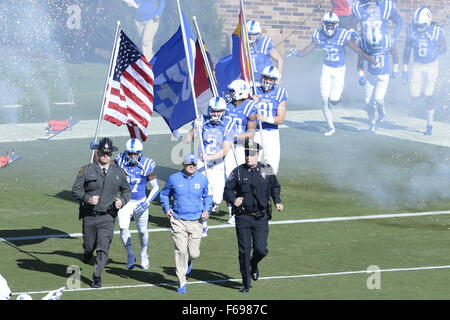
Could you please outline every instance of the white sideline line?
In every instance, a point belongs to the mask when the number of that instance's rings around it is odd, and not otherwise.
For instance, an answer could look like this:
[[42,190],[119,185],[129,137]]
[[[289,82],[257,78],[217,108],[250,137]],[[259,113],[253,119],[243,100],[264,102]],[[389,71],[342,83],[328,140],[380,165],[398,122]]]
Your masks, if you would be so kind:
[[[442,266],[414,267],[408,268],[397,268],[374,270],[349,271],[345,272],[337,272],[313,274],[309,274],[285,276],[279,276],[261,277],[257,280],[289,279],[298,278],[307,278],[322,277],[346,275],[361,274],[372,274],[376,272],[390,272],[413,271],[444,269],[450,269],[450,265],[444,265]],[[97,290],[110,290],[115,289],[138,288],[146,287],[167,286],[177,286],[177,281],[172,283],[147,284],[135,285],[112,286],[97,288],[89,288],[67,289],[63,292],[73,292]],[[226,279],[222,280],[217,280],[197,281],[187,282],[187,285],[229,282],[239,282],[243,279]],[[45,294],[53,290],[49,290],[47,291],[21,292],[12,294],[12,295],[29,294]]]
[[[378,219],[394,218],[411,217],[426,216],[437,215],[450,215],[450,210],[448,211],[439,211],[429,212],[409,213],[385,214],[374,215],[358,216],[338,217],[322,218],[312,219],[290,220],[273,221],[269,222],[270,225],[285,224],[308,223],[331,222]],[[82,237],[82,233],[74,233],[70,234],[62,234],[46,235],[32,236],[14,237],[0,238],[0,242],[11,241],[37,240],[41,239],[58,238],[63,238]],[[234,228],[234,225],[225,224],[221,224],[223,225],[207,226],[210,229]],[[148,232],[155,232],[170,231],[170,228],[158,228],[154,229],[149,229]],[[137,230],[130,230],[130,233],[137,233]],[[114,234],[120,234],[120,231],[115,231]]]

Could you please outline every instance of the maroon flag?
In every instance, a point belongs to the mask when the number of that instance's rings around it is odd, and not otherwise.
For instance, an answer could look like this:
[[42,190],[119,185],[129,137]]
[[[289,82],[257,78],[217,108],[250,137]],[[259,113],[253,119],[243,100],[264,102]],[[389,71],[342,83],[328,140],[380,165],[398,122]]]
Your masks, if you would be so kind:
[[153,111],[153,87],[154,77],[152,67],[136,45],[121,30],[120,35],[119,50],[114,70],[113,78],[110,91],[109,101],[105,108],[104,119],[118,126],[126,124],[130,133],[131,138],[137,138],[144,142],[148,135],[148,127]]

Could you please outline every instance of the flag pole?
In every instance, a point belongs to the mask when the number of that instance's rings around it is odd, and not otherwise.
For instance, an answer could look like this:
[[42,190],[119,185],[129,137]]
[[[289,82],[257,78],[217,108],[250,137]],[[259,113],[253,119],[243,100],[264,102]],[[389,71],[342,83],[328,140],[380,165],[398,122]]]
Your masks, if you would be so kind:
[[[199,118],[199,114],[197,104],[194,83],[193,76],[190,62],[189,58],[191,55],[188,51],[187,41],[185,33],[185,30],[183,18],[180,5],[179,0],[177,0],[178,9],[182,34],[183,41],[185,52],[188,71],[190,84],[191,85],[192,97],[196,115],[196,119]],[[197,131],[199,132],[200,144],[203,156],[205,153],[203,143],[202,132],[201,128]],[[203,160],[204,164],[205,172],[207,179],[208,177],[208,170],[207,165],[205,160]],[[195,123],[194,126],[195,128]]]
[[[111,85],[114,73],[114,68],[116,63],[118,52],[118,45],[119,39],[118,35],[120,30],[120,21],[117,21],[117,23],[114,40],[109,64],[108,73],[103,93],[102,104],[97,122],[95,134],[94,138],[94,142],[97,142],[98,137],[100,129],[101,122],[103,117],[105,105],[109,104]],[[91,156],[91,163],[93,163],[95,150],[93,150]],[[105,99],[107,100],[105,103]]]
[[213,91],[213,95],[217,97],[218,95],[219,97],[218,92],[214,76],[212,72],[211,66],[210,66],[208,57],[207,56],[206,51],[204,47],[204,43],[198,26],[196,16],[193,16],[193,21],[198,35],[200,47],[204,63],[206,67],[207,71],[210,81],[211,86]]
[[[213,91],[213,95],[217,97],[218,96],[219,96],[217,88],[213,74],[209,63],[209,59],[207,57],[202,37],[198,26],[196,17],[194,15],[193,17],[194,25],[195,25],[199,40],[200,40],[199,43],[205,65],[207,69],[208,74]],[[237,159],[236,152],[232,141],[231,143],[231,147],[234,157],[235,163],[236,161],[236,166],[240,166]]]
[[[243,0],[240,0],[240,4],[242,12],[243,20],[243,24],[241,27],[244,31],[245,37],[244,41],[249,55],[250,60],[251,60],[251,56],[250,49],[247,37],[248,35],[246,28],[246,23],[245,10]],[[262,151],[262,158],[265,165],[267,163],[267,159],[266,154],[264,148],[263,133],[262,124],[261,120],[258,120],[258,124],[259,128],[261,143],[263,148]],[[251,79],[253,86],[253,94],[256,95],[256,86],[253,65],[252,61],[250,61],[250,73]],[[258,106],[257,110],[259,115],[260,115],[260,109]]]

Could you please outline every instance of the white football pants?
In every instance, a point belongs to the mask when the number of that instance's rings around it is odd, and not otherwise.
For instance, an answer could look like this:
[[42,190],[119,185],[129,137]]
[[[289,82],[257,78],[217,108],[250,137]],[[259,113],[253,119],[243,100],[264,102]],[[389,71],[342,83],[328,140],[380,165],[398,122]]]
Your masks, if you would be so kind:
[[145,198],[139,200],[131,200],[123,207],[118,211],[118,223],[120,230],[121,239],[124,246],[127,251],[127,253],[132,254],[131,241],[131,235],[129,231],[129,227],[132,216],[133,217],[138,230],[141,247],[141,255],[147,256],[148,238],[148,231],[147,227],[149,214],[148,208],[142,215],[135,214],[134,210],[138,204],[145,200]]
[[[225,175],[225,163],[222,159],[208,162],[208,166],[207,168],[208,174],[207,176],[210,188],[210,193],[213,197],[213,203],[218,205],[222,202],[225,183],[226,178]],[[203,161],[199,160],[197,166],[197,171],[205,175],[206,177],[206,172]]]
[[264,157],[273,169],[275,174],[277,174],[279,168],[280,154],[280,145],[279,130],[267,130],[263,129],[262,133],[263,141],[261,141],[261,136],[260,131],[257,131],[254,138],[255,142],[261,144],[263,148],[262,152],[260,151],[259,157],[258,161],[263,162]]
[[412,65],[411,71],[410,86],[410,93],[412,98],[416,98],[421,96],[423,90],[424,96],[433,96],[437,82],[439,71],[439,59],[433,62],[428,64],[423,64],[416,62]]

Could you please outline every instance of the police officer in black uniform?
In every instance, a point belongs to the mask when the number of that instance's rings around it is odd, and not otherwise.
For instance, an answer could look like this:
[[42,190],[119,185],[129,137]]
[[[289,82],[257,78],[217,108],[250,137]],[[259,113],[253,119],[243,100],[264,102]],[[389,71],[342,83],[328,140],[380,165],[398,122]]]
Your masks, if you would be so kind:
[[[283,211],[283,206],[281,203],[280,195],[281,187],[270,165],[265,165],[258,161],[259,151],[263,148],[259,144],[250,139],[246,139],[245,144],[245,151],[246,163],[239,166],[232,171],[227,180],[224,191],[224,198],[228,203],[232,203],[235,216],[236,236],[237,234],[239,257],[240,271],[242,275],[243,285],[239,292],[247,293],[250,288],[251,279],[257,281],[259,276],[258,263],[268,254],[267,243],[269,229],[268,222],[271,218],[272,212],[271,197],[278,211]],[[253,248],[253,252],[251,256],[251,248]]]
[[83,261],[88,264],[93,255],[95,249],[97,253],[92,280],[92,287],[97,288],[101,288],[101,273],[108,260],[108,255],[115,228],[115,218],[117,215],[117,211],[129,201],[131,194],[131,190],[124,170],[115,164],[110,162],[112,153],[118,150],[109,138],[104,138],[99,141],[97,148],[97,161],[87,165],[81,168],[76,178],[72,188],[72,196],[80,202],[79,219],[83,219],[82,223],[84,256]]

